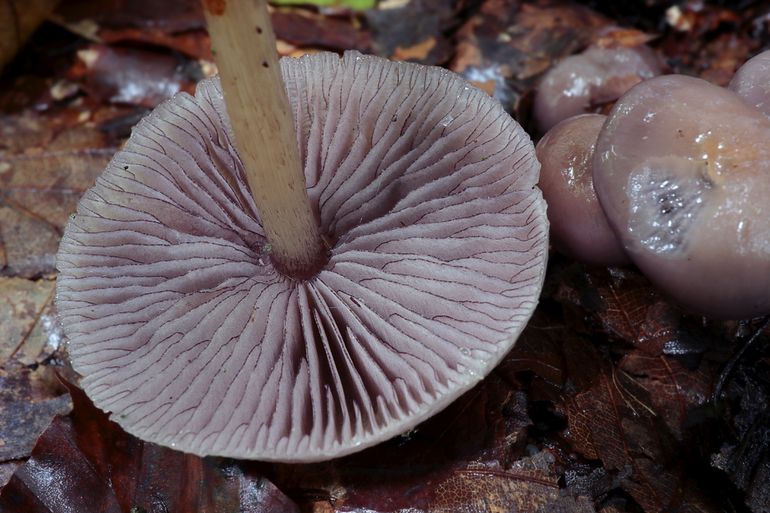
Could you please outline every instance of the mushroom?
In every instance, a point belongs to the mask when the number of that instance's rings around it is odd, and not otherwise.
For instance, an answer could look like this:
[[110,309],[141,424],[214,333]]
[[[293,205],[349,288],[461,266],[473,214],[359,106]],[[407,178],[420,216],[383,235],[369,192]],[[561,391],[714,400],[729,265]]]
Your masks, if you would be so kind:
[[593,182],[593,158],[596,139],[607,116],[596,114],[584,114],[569,118],[557,124],[537,143],[536,151],[541,168],[539,185],[547,202],[552,242],[559,251],[582,262],[597,265],[621,265],[629,262],[623,248],[608,223],[594,191]]
[[[411,429],[480,381],[510,349],[535,308],[544,277],[547,249],[546,206],[536,185],[539,168],[529,136],[493,100],[449,71],[346,52],[345,57],[324,53],[279,62],[289,101],[289,146],[298,149],[299,180],[266,174],[291,161],[274,156],[285,140],[277,137],[269,148],[255,141],[288,128],[273,124],[272,134],[242,118],[248,104],[271,120],[270,106],[248,95],[249,81],[232,79],[242,62],[219,61],[221,77],[200,82],[194,97],[182,92],[147,115],[82,200],[66,229],[58,256],[57,304],[74,366],[89,397],[127,431],[143,439],[195,454],[300,462],[321,460],[352,453]],[[209,25],[219,58],[226,52],[220,22],[209,12]],[[265,11],[259,21],[243,21],[243,29],[260,36],[271,34]],[[234,17],[236,24],[246,13],[212,13]],[[282,190],[272,181],[286,181]]]
[[692,310],[717,318],[744,318],[770,313],[770,146],[770,120],[730,91],[696,78],[672,75],[651,79],[634,87],[615,104],[598,138],[594,159],[594,187],[610,224],[621,239],[629,257],[657,286]]
[[635,84],[661,74],[661,68],[658,58],[652,49],[644,45],[614,48],[592,47],[580,54],[567,57],[546,73],[537,89],[534,102],[534,117],[539,130],[544,133],[563,120],[576,115],[591,112],[596,106],[616,100]]
[[765,51],[752,58],[742,65],[736,72],[729,84],[728,88],[743,98],[749,103],[766,115],[770,115],[770,51]]

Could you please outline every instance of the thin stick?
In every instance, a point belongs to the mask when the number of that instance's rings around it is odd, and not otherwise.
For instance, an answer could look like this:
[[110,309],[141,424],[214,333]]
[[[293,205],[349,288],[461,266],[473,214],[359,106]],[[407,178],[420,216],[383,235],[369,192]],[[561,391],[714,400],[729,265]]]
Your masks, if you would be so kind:
[[260,215],[267,238],[271,246],[270,255],[277,267],[290,276],[303,277],[315,271],[326,256],[317,221],[309,202],[293,124],[292,113],[281,75],[275,39],[267,9],[266,0],[203,0],[204,10],[237,148],[245,169],[248,182]]

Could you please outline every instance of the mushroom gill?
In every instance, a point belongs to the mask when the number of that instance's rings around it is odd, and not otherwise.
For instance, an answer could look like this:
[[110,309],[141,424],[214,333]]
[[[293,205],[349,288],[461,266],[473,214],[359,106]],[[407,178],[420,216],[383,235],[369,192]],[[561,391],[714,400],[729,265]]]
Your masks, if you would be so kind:
[[89,396],[127,431],[143,439],[196,454],[283,461],[314,461],[352,453],[406,431],[438,411],[482,379],[510,349],[536,306],[544,275],[547,252],[545,205],[536,186],[539,168],[530,139],[499,104],[446,70],[388,61],[348,51],[343,58],[327,53],[280,61],[291,104],[310,202],[330,251],[323,269],[306,279],[291,279],[273,267],[267,242],[236,151],[217,78],[201,82],[194,97],[181,93],[146,117],[81,202],[66,230],[58,256],[57,303],[73,363]]

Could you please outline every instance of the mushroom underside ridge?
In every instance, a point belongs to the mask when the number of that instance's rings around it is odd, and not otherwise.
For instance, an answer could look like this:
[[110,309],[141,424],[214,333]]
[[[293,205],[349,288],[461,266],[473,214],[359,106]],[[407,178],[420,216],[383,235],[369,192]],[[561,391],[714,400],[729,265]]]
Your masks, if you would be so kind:
[[327,265],[311,279],[296,281],[281,275],[270,265],[269,250],[232,139],[217,80],[201,83],[195,97],[180,94],[143,120],[92,190],[86,194],[66,230],[58,258],[57,303],[75,367],[89,396],[126,430],[142,438],[197,454],[284,461],[311,461],[351,453],[413,427],[479,381],[510,348],[535,307],[543,279],[547,247],[545,207],[536,184],[537,166],[529,137],[493,101],[447,72],[347,53],[342,59],[328,53],[282,63],[305,168],[309,196],[332,247]]

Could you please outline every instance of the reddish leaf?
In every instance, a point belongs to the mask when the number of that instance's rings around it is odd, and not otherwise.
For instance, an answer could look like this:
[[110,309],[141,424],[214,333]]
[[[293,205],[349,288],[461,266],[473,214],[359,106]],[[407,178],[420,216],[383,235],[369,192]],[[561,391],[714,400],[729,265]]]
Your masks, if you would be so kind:
[[594,11],[574,3],[529,2],[525,3],[517,0],[486,0],[477,14],[471,17],[458,31],[458,43],[456,52],[450,68],[480,86],[492,87],[494,97],[501,101],[506,108],[514,112],[522,120],[527,111],[523,99],[533,90],[538,76],[544,72],[557,60],[575,52],[589,43],[597,31],[608,24],[608,20]]
[[569,437],[576,451],[588,459],[601,461],[606,468],[617,472],[621,479],[621,487],[628,492],[647,513],[672,512],[711,511],[697,491],[691,488],[684,472],[684,463],[679,457],[670,462],[674,442],[649,404],[646,397],[640,394],[633,382],[613,369],[603,369],[596,383],[591,389],[578,393],[566,402],[566,411],[569,423]]
[[307,48],[320,48],[339,51],[350,49],[355,49],[366,52],[370,50],[369,33],[359,29],[352,23],[352,19],[338,18],[320,15],[307,10],[283,8],[277,9],[272,13],[271,18],[277,37],[294,45]]
[[709,400],[718,368],[712,363],[704,360],[696,369],[687,369],[676,359],[661,355],[654,356],[638,351],[633,351],[623,357],[617,367],[634,379],[648,394],[651,408],[666,424],[673,435],[680,440],[686,435],[685,422],[689,413],[698,407],[702,406]]
[[[77,53],[85,67],[83,71],[83,87],[98,101],[108,103],[128,104],[153,107],[181,91],[194,92],[196,81],[203,77],[197,67],[179,58],[157,52],[124,48],[114,48],[102,45],[94,45]],[[81,71],[78,65],[72,73],[72,78],[77,78]]]
[[297,507],[266,480],[243,473],[239,467],[231,462],[215,458],[203,459],[143,442],[125,433],[103,413],[95,409],[83,392],[68,384],[74,407],[70,417],[57,417],[40,438],[29,460],[17,470],[0,495],[0,510],[12,513],[58,512],[62,511],[127,513],[135,511],[189,511],[219,513],[238,511],[257,513],[272,511],[297,512]]
[[[524,458],[516,462],[509,469],[503,469],[480,465],[472,466],[455,471],[446,479],[436,485],[428,511],[438,513],[479,513],[493,511],[530,512],[549,511],[546,507],[560,501],[560,494],[557,475],[553,467],[554,459],[550,453],[543,451],[530,458]],[[593,507],[586,511],[593,512]]]
[[592,312],[596,320],[606,332],[631,344],[651,355],[660,355],[666,345],[676,343],[682,335],[679,328],[682,314],[678,307],[668,301],[639,273],[631,270],[609,269],[588,269],[581,266],[572,266],[564,271],[565,280],[561,283],[556,298],[565,303],[577,305]]

